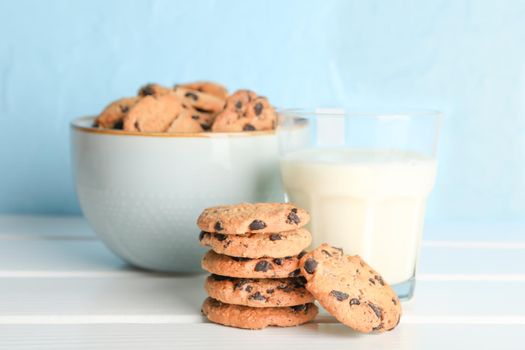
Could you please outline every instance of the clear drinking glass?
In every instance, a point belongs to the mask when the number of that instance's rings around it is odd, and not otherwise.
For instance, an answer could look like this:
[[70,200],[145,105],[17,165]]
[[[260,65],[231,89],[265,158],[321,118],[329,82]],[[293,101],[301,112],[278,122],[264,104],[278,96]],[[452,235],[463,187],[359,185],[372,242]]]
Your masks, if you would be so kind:
[[285,110],[280,112],[278,132],[280,145],[281,173],[288,200],[308,210],[311,215],[310,229],[312,233],[314,247],[324,242],[343,248],[347,254],[358,254],[383,276],[394,288],[402,300],[410,299],[413,294],[427,199],[434,185],[437,170],[436,153],[440,127],[441,113],[434,111],[416,111],[405,113],[350,113],[340,110]]

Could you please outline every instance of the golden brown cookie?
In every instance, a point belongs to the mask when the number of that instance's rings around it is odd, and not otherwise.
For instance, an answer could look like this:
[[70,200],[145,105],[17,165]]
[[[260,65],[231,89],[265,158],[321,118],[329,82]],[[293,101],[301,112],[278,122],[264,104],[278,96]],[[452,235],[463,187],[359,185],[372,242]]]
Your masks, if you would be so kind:
[[264,257],[281,258],[287,256],[293,256],[298,254],[310,245],[312,239],[311,234],[306,230],[300,227],[300,229],[278,233],[249,233],[241,235],[228,235],[217,233],[202,232],[199,237],[201,245],[209,247],[219,254],[223,254],[231,256],[253,258],[260,258]]
[[235,205],[227,205],[208,208],[203,211],[197,220],[197,224],[202,231],[209,232],[214,232],[224,234],[233,234],[240,235],[248,232],[267,233],[271,233],[295,230],[307,224],[310,218],[306,211],[290,203],[243,203]]
[[277,114],[266,98],[261,96],[257,96],[252,92],[248,90],[239,90],[227,99],[225,108],[217,115],[211,129],[216,132],[262,131],[275,129],[277,118]]
[[232,257],[215,253],[212,249],[203,256],[201,263],[202,268],[211,273],[223,276],[227,276],[241,278],[279,278],[296,277],[300,276],[300,271],[298,265],[300,257],[304,254],[304,252],[296,256],[280,258],[263,258],[257,259]]
[[175,118],[183,109],[182,104],[179,98],[171,94],[165,94],[167,95],[155,96],[146,96],[140,99],[137,103],[127,114],[124,119],[124,130],[129,131],[152,132],[164,132],[168,129]]
[[153,83],[149,83],[141,87],[138,92],[138,96],[142,97],[149,96],[159,96],[167,94],[172,93],[172,89],[170,89],[161,85]]
[[187,109],[191,114],[192,119],[196,120],[201,126],[204,131],[209,131],[214,120],[215,114],[195,110],[194,108],[185,104],[183,104],[183,108]]
[[318,310],[316,306],[312,303],[288,307],[279,307],[257,308],[239,305],[226,304],[211,298],[207,298],[202,305],[202,312],[211,322],[233,327],[249,329],[261,329],[270,326],[287,327],[300,325],[312,320],[316,317]]
[[136,104],[139,99],[136,97],[132,97],[130,98],[123,98],[113,102],[106,107],[99,116],[95,119],[94,127],[97,127],[113,129],[123,129],[123,122],[124,118],[131,108]]
[[358,331],[367,333],[373,331],[383,332],[395,328],[399,322],[401,315],[401,304],[395,292],[382,278],[379,274],[368,265],[358,256],[345,256],[341,249],[332,247],[327,244],[323,244],[311,252],[304,255],[300,261],[301,271],[307,281],[306,287],[328,312],[345,325]]
[[190,109],[182,108],[180,112],[174,119],[167,130],[167,132],[183,132],[194,133],[203,132],[204,130],[202,126],[199,121],[199,119]]
[[291,306],[304,304],[314,302],[314,298],[304,287],[305,282],[304,277],[277,279],[251,279],[235,278],[211,274],[206,280],[205,288],[209,296],[224,303],[242,305],[253,307],[266,307]]
[[225,100],[210,94],[178,86],[174,88],[173,93],[181,99],[185,105],[190,106],[198,111],[209,113],[216,113],[220,111],[224,108]]
[[222,85],[214,82],[206,81],[198,81],[194,82],[176,85],[174,88],[181,87],[188,89],[206,93],[214,96],[224,100],[228,97],[228,92],[226,88]]

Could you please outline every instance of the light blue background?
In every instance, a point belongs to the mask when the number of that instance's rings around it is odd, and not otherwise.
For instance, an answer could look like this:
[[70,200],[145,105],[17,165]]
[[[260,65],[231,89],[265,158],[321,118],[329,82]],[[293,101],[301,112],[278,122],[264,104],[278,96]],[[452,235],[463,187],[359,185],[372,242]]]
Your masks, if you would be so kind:
[[0,213],[78,213],[69,162],[69,121],[78,116],[97,113],[112,99],[132,94],[145,82],[171,83],[199,79],[210,79],[225,83],[231,88],[248,87],[268,96],[275,105],[291,107],[342,106],[368,106],[376,108],[429,107],[443,110],[447,115],[440,144],[438,182],[431,198],[428,214],[431,220],[511,220],[525,217],[525,1],[518,1],[169,1],[2,1],[0,10]]

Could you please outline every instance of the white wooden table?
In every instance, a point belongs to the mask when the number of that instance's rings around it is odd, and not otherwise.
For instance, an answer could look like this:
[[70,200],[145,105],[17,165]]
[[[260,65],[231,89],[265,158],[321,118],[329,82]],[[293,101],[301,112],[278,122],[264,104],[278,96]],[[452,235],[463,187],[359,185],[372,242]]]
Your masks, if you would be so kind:
[[363,335],[350,331],[323,312],[315,323],[293,328],[271,328],[260,331],[239,330],[208,323],[200,314],[200,306],[205,294],[202,287],[204,276],[182,276],[155,274],[134,270],[112,255],[94,235],[82,218],[72,217],[5,216],[0,216],[0,349],[248,349],[378,349],[525,349],[525,224],[496,223],[490,224],[443,224],[430,226],[426,229],[415,299],[404,305],[404,316],[397,330],[379,335]]

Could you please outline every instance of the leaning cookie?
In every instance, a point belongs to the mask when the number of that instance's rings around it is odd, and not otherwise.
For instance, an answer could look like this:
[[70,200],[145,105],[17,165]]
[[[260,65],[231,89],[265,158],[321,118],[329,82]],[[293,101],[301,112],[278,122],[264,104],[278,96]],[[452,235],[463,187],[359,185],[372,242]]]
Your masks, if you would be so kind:
[[229,97],[226,101],[225,107],[216,117],[211,130],[218,132],[260,131],[271,130],[275,129],[277,118],[277,114],[266,98],[261,96],[257,96],[254,92],[247,90],[239,90]]
[[252,307],[277,307],[292,306],[314,302],[314,298],[304,287],[305,282],[304,277],[277,279],[255,279],[235,278],[217,275],[211,275],[206,279],[205,288],[209,296],[224,303],[249,306]]
[[171,94],[165,94],[167,95],[156,96],[146,96],[140,99],[135,105],[127,114],[124,119],[124,130],[128,131],[151,132],[165,132],[169,128],[176,116],[182,112],[183,108],[179,98]]
[[207,298],[203,303],[201,311],[212,322],[228,326],[247,329],[262,329],[269,326],[288,327],[300,325],[305,323],[314,319],[318,313],[317,307],[312,303],[288,307],[279,307],[257,308],[239,305],[226,304],[211,298]]
[[131,108],[138,102],[139,98],[135,97],[131,98],[123,98],[113,102],[106,107],[102,112],[96,119],[93,126],[96,127],[114,129],[123,129],[123,121],[125,117]]
[[201,245],[209,247],[218,253],[232,256],[252,258],[270,257],[275,258],[281,258],[287,256],[293,256],[298,254],[310,245],[312,238],[310,233],[306,230],[302,228],[297,230],[281,232],[282,233],[250,233],[242,235],[228,235],[216,233],[202,232],[199,237]]
[[383,280],[381,276],[368,265],[358,256],[345,256],[341,249],[332,247],[327,244],[323,244],[313,251],[304,255],[300,261],[301,271],[307,281],[306,288],[321,304],[326,310],[342,323],[358,331],[367,333],[373,331],[386,331],[395,328],[399,322],[401,314],[401,304],[394,290]]
[[304,210],[289,203],[242,203],[235,205],[227,205],[208,208],[203,211],[197,220],[197,224],[202,231],[209,232],[214,232],[224,234],[244,234],[248,232],[267,233],[281,232],[286,231],[295,230],[307,224],[310,218],[309,214]]
[[174,88],[173,93],[177,96],[182,100],[184,104],[190,106],[198,111],[209,113],[216,113],[220,111],[224,108],[225,101],[224,100],[213,95],[195,90],[193,90],[179,86]]
[[190,109],[182,108],[178,114],[174,118],[167,130],[167,132],[174,133],[174,132],[191,133],[196,133],[203,132],[204,130],[197,117]]
[[224,100],[228,97],[228,92],[226,88],[222,85],[214,82],[206,81],[198,81],[194,82],[181,84],[176,85],[175,88],[182,87],[191,90],[195,90],[209,94]]
[[142,97],[149,96],[156,96],[156,97],[172,93],[172,90],[159,84],[151,83],[150,83],[141,87],[138,92],[138,96]]
[[299,254],[298,256],[279,258],[265,258],[257,259],[232,257],[215,253],[212,249],[202,257],[201,265],[203,269],[211,273],[223,276],[228,276],[240,278],[279,278],[296,277],[300,276],[299,263],[299,259],[304,253]]

